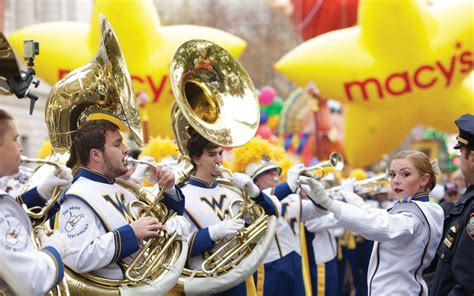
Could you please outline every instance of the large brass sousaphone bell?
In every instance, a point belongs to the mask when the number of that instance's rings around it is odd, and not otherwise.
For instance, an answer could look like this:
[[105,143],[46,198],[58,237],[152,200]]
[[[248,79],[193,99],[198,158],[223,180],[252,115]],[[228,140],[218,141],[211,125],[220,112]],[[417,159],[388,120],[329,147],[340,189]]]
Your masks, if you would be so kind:
[[4,34],[0,32],[0,86],[0,95],[11,95],[12,93],[8,84],[8,80],[12,79],[21,80],[21,73],[19,64],[14,51]]
[[[203,40],[191,40],[181,45],[176,51],[170,65],[170,80],[173,93],[176,101],[171,111],[173,130],[182,156],[175,172],[180,180],[184,181],[189,175],[193,168],[185,145],[189,139],[188,128],[191,127],[209,141],[223,147],[234,147],[242,145],[249,141],[255,134],[259,124],[260,114],[259,105],[254,86],[248,74],[238,61],[224,49],[214,43]],[[240,206],[240,212],[236,214],[241,216],[245,212],[251,223],[232,240],[206,260],[200,270],[185,269],[177,284],[178,289],[190,294],[207,294],[220,292],[230,288],[243,281],[255,271],[270,246],[276,221],[275,217],[267,217],[262,208],[252,202],[229,181],[223,178],[217,180],[221,186],[225,186],[243,195],[244,201]]]
[[[138,110],[137,100],[134,93],[130,76],[116,36],[109,23],[104,16],[100,14],[101,43],[97,54],[88,64],[73,71],[54,85],[47,100],[45,117],[53,149],[53,153],[49,160],[60,163],[67,163],[74,170],[78,165],[75,153],[71,153],[70,148],[73,142],[75,132],[88,120],[99,118],[108,119],[117,123],[122,122],[128,125],[131,134],[138,145],[142,145],[142,130]],[[137,268],[121,263],[126,278],[122,280],[110,280],[91,274],[77,274],[70,269],[65,268],[68,287],[72,295],[157,295],[164,294],[173,287],[180,274],[185,262],[187,254],[187,241],[165,234],[146,244],[147,248],[141,248],[139,262],[147,262],[146,266]],[[150,192],[142,187],[119,180],[116,183],[135,194],[138,200],[146,207],[152,204],[155,198]],[[150,214],[157,217],[163,224],[173,215],[164,204],[159,203],[150,210]],[[45,165],[39,168],[28,182],[25,190],[38,184],[52,167]]]

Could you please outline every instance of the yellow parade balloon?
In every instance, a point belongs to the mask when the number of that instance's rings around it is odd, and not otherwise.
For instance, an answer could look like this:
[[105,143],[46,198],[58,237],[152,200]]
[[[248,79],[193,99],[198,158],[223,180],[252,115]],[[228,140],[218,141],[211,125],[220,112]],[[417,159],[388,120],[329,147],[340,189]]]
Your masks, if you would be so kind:
[[170,117],[171,106],[174,100],[172,96],[169,80],[169,64],[175,49],[184,42],[191,39],[206,39],[219,44],[235,56],[240,56],[246,47],[246,42],[240,38],[220,30],[208,27],[189,25],[161,26],[159,17],[153,0],[120,1],[110,0],[96,0],[94,6],[90,25],[76,22],[55,22],[39,24],[24,28],[10,34],[8,38],[18,55],[23,54],[23,39],[34,39],[40,41],[40,54],[35,60],[35,68],[37,75],[49,83],[53,84],[72,70],[88,63],[95,54],[98,48],[100,37],[98,25],[98,13],[103,13],[111,23],[117,35],[131,75],[135,93],[146,93],[149,100],[145,107],[147,113],[150,136],[172,136]]
[[282,57],[274,67],[298,85],[305,86],[310,82],[316,83],[322,96],[345,102],[345,130],[344,143],[347,159],[352,166],[360,167],[370,165],[398,146],[410,130],[419,123],[447,132],[456,132],[455,119],[465,113],[474,113],[474,77],[473,73],[474,23],[472,1],[446,1],[429,8],[427,1],[407,0],[360,0],[358,15],[358,26],[328,33],[309,40]]

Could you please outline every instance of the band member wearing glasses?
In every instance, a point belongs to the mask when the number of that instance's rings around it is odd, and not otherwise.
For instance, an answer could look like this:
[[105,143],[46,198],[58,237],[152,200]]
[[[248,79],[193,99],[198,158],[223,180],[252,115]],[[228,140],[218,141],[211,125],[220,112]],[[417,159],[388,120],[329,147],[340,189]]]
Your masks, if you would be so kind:
[[[119,133],[118,126],[107,120],[96,120],[87,122],[77,131],[73,146],[81,166],[74,179],[73,183],[62,200],[60,211],[58,218],[60,231],[68,236],[75,246],[80,249],[77,253],[65,259],[65,264],[77,273],[84,273],[91,272],[96,275],[110,279],[123,279],[124,277],[120,264],[122,260],[129,263],[132,259],[131,255],[139,250],[141,240],[158,236],[160,231],[164,228],[170,233],[176,231],[180,224],[168,221],[164,226],[154,217],[150,216],[142,217],[135,221],[131,221],[130,214],[127,210],[127,204],[136,199],[135,195],[115,183],[115,179],[127,172],[127,168],[124,162],[128,149]],[[184,200],[174,186],[174,175],[170,169],[166,167],[152,169],[152,175],[160,186],[166,188],[164,202],[178,213],[182,213]],[[184,217],[177,215],[175,219],[184,219]]]
[[[187,182],[179,186],[186,198],[185,207],[185,216],[191,222],[191,233],[189,241],[190,249],[190,257],[188,261],[188,267],[195,269],[200,269],[206,253],[215,249],[223,239],[232,239],[244,226],[244,219],[231,219],[228,210],[232,201],[243,199],[238,193],[219,184],[216,179],[220,176],[221,172],[218,167],[223,161],[223,148],[207,140],[190,127],[189,132],[190,138],[186,146],[194,167],[192,175]],[[252,182],[251,178],[244,174],[234,173],[231,181],[239,188],[246,191],[249,197],[263,208],[268,215],[278,215],[278,204],[276,204]],[[246,281],[233,283],[225,283],[231,288],[217,295],[246,295]],[[211,292],[213,287],[209,286]]]
[[[46,236],[43,231],[39,232],[42,249],[38,251],[31,238],[32,226],[29,218],[19,203],[24,203],[30,206],[44,206],[46,200],[50,198],[55,187],[65,188],[70,185],[72,178],[70,170],[62,165],[59,176],[54,175],[53,171],[43,183],[15,199],[2,190],[0,192],[0,295],[43,295],[59,283],[63,277],[63,265],[62,260],[74,250],[69,245],[69,240],[57,232],[50,236]],[[12,116],[0,108],[0,177],[16,174],[19,169],[20,157],[22,150],[17,129]]]
[[443,215],[443,211],[440,206],[429,201],[428,193],[433,189],[436,183],[435,173],[440,169],[434,169],[427,156],[421,152],[409,150],[400,152],[396,154],[390,165],[390,182],[393,193],[400,200],[389,211],[371,208],[355,193],[341,190],[341,194],[348,203],[331,199],[320,183],[312,178],[300,177],[302,187],[314,203],[323,207],[334,213],[338,224],[367,238],[375,241],[369,265],[369,273],[367,278],[369,295],[394,295],[402,293],[409,295],[428,295],[428,288],[422,277],[422,272],[430,263],[434,256],[441,238]]

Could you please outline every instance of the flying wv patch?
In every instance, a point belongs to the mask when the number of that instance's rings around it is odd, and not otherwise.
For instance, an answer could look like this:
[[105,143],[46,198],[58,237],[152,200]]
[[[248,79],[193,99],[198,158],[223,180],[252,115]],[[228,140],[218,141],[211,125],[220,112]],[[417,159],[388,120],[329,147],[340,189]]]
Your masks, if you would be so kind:
[[225,216],[228,212],[228,209],[224,208],[224,202],[227,197],[224,193],[223,195],[220,195],[218,202],[212,195],[210,201],[205,197],[201,197],[200,199],[212,208],[212,209],[222,222],[225,218]]
[[124,193],[116,193],[115,195],[115,199],[111,198],[108,194],[104,194],[103,196],[105,200],[113,205],[120,213],[125,219],[126,221],[130,222],[131,220],[128,214],[125,204],[126,203]]

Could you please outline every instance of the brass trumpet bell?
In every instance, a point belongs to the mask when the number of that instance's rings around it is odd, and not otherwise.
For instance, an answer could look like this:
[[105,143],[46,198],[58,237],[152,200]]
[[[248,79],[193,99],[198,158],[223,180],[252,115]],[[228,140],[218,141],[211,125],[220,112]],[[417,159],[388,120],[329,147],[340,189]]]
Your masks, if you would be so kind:
[[127,124],[134,139],[140,147],[143,143],[143,134],[138,109],[138,104],[134,93],[130,76],[116,36],[109,23],[104,16],[100,14],[99,19],[101,31],[101,41],[99,49],[95,57],[87,64],[73,71],[56,83],[48,96],[46,112],[45,116],[52,145],[55,149],[69,150],[73,141],[74,134],[90,115],[99,113],[119,120]]
[[[332,152],[330,155],[329,160],[324,161],[317,164],[313,166],[305,168],[303,175],[318,179],[318,180],[324,177],[326,173],[323,168],[331,167],[335,170],[337,171],[341,171],[344,167],[344,160],[341,154],[340,154],[336,152]],[[314,174],[310,172],[315,171]]]
[[[70,149],[73,143],[74,135],[83,123],[98,113],[111,121],[118,120],[128,125],[131,133],[138,145],[142,144],[142,133],[137,101],[133,91],[131,80],[116,36],[105,17],[100,14],[101,42],[97,55],[86,65],[72,72],[54,85],[46,104],[46,121],[54,153],[48,160],[64,164],[67,160],[70,167],[77,167],[77,161]],[[176,235],[164,234],[158,238],[147,240],[141,250],[142,257],[133,265],[125,261],[117,262],[125,272],[123,280],[108,279],[91,273],[78,274],[65,267],[67,286],[73,295],[163,295],[173,287],[183,269],[187,255],[187,242]],[[143,187],[117,179],[116,184],[126,189],[136,196],[138,202],[126,209],[133,220],[132,211],[140,212],[140,207],[144,207],[163,224],[174,215],[164,204],[159,202],[159,198]],[[52,167],[43,164],[32,176],[24,190],[39,184],[41,177],[47,176]]]
[[[235,147],[245,144],[255,135],[260,119],[260,109],[251,78],[237,60],[225,50],[212,42],[201,40],[191,40],[180,46],[176,51],[170,66],[170,78],[172,90],[176,101],[171,112],[173,130],[181,155],[178,167],[174,169],[175,174],[180,182],[185,181],[194,169],[185,146],[189,139],[188,129],[190,126],[200,135],[216,145],[226,147]],[[239,210],[235,217],[245,217],[248,221],[248,225],[232,239],[226,242],[219,242],[219,246],[201,265],[199,269],[184,269],[176,287],[187,294],[209,294],[221,292],[232,287],[241,282],[255,271],[269,248],[275,231],[276,217],[268,217],[260,206],[249,201],[248,197],[225,178],[217,178],[218,184],[242,195],[243,199],[234,204]],[[232,213],[233,204],[228,208]]]
[[[255,93],[255,88],[249,76],[243,67],[231,54],[221,47],[211,42],[203,40],[191,40],[181,45],[176,51],[170,65],[170,79],[173,93],[181,114],[189,124],[200,134],[211,142],[224,147],[234,147],[242,145],[249,141],[255,134],[258,127],[260,118],[259,103]],[[181,142],[187,142],[186,138]]]
[[18,61],[14,51],[3,32],[0,32],[0,65],[1,63],[0,72],[0,95],[10,95],[11,93],[7,81],[13,79],[17,80],[21,80],[21,73]]

